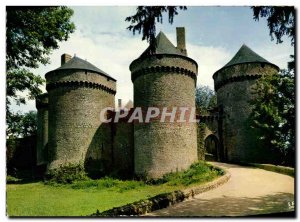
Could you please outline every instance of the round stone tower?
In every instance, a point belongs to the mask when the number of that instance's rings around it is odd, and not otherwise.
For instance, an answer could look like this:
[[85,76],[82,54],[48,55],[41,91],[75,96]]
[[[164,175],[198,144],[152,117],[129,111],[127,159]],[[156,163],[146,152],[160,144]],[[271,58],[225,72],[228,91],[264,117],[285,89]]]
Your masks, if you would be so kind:
[[[142,55],[131,63],[130,68],[132,75],[132,81],[134,85],[134,106],[146,109],[149,107],[157,107],[161,111],[163,107],[167,107],[169,113],[175,107],[186,107],[190,110],[195,107],[195,90],[197,75],[197,63],[187,56],[185,46],[185,34],[184,28],[177,28],[177,46],[176,48],[161,31],[156,38],[156,45],[155,52],[151,52],[148,47]],[[145,123],[134,123],[134,170],[136,175],[148,178],[157,178],[162,176],[166,173],[180,171],[188,168],[193,162],[197,161],[197,134],[196,123],[192,122],[182,122],[184,123],[166,121],[162,122],[158,119]]]
[[48,92],[49,102],[48,110],[49,112],[49,140],[48,144],[49,152],[49,164],[48,169],[53,169],[70,164],[85,164],[86,168],[94,166],[100,168],[110,165],[112,151],[111,134],[111,129],[109,125],[100,122],[100,113],[103,108],[110,107],[114,107],[116,88],[116,80],[101,70],[90,63],[77,57],[72,57],[64,53],[61,58],[61,67],[49,72],[45,75],[46,79],[46,88]]
[[217,96],[217,103],[222,114],[223,125],[221,134],[223,138],[224,154],[225,160],[236,162],[268,162],[268,159],[272,157],[265,147],[261,147],[255,130],[250,127],[249,116],[252,110],[252,108],[249,102],[256,97],[255,96],[253,88],[262,75],[270,75],[277,74],[279,70],[277,66],[269,62],[254,52],[244,44],[232,59],[222,68],[213,74],[215,89]]

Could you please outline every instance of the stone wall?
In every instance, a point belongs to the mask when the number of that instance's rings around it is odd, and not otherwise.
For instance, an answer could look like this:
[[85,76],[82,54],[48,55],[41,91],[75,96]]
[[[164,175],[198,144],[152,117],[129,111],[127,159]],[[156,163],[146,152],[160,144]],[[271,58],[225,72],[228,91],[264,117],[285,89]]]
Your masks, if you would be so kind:
[[252,108],[248,101],[254,98],[253,89],[254,86],[259,79],[261,75],[269,75],[277,73],[277,68],[269,64],[252,63],[248,64],[241,64],[222,69],[214,75],[215,84],[215,88],[217,91],[217,100],[218,106],[224,107],[223,130],[223,140],[225,152],[227,155],[227,161],[238,162],[242,161],[249,162],[267,162],[271,161],[272,155],[268,149],[268,148],[262,146],[258,140],[256,131],[250,127],[249,116],[252,110]]
[[67,70],[63,69],[61,70],[55,70],[46,74],[45,76],[47,81],[47,87],[51,87],[52,85],[51,84],[59,83],[63,83],[70,84],[76,82],[78,82],[82,84],[87,84],[94,88],[100,88],[107,89],[107,90],[111,89],[112,93],[116,91],[116,81],[109,77],[100,74],[95,72],[84,70],[69,70],[71,69]]
[[75,164],[85,164],[86,168],[94,174],[98,171],[104,170],[111,167],[112,146],[111,129],[110,124],[105,124],[100,122],[100,113],[103,108],[110,107],[114,107],[114,98],[116,86],[116,82],[102,75],[93,72],[76,70],[60,70],[46,74],[47,84],[47,88],[49,95],[49,160],[50,162],[49,169],[57,168],[61,165],[65,165],[70,163]]
[[48,160],[48,151],[47,147],[48,141],[48,94],[46,93],[41,95],[36,98],[37,118],[37,158],[36,156],[37,161],[37,165],[40,165],[47,164]]
[[[218,115],[214,114],[210,114],[212,115],[200,116],[199,119],[200,117],[200,121],[197,128],[198,128],[198,159],[200,160],[204,160],[205,158],[206,149],[205,145],[205,141],[208,136],[213,135],[219,140],[219,133],[218,129],[219,119]],[[218,150],[218,160],[221,161],[223,160],[223,154],[219,153],[222,151],[219,149]]]
[[[149,123],[134,123],[134,165],[135,173],[139,176],[153,178],[160,177],[166,173],[180,171],[188,168],[193,162],[197,161],[197,128],[196,123],[162,123],[158,120],[154,120]],[[153,106],[156,107],[195,107],[195,89],[197,70],[197,64],[192,60],[184,56],[170,55],[156,55],[133,61],[130,67],[132,74],[132,78],[134,85],[134,103],[135,107],[141,107],[145,108]]]
[[134,153],[133,152],[133,125],[132,123],[128,123],[125,121],[124,121],[114,124],[113,125],[113,156],[114,170],[116,170],[118,175],[122,177],[127,178],[132,177],[133,173],[133,161],[134,163],[133,157]]
[[205,151],[204,140],[205,128],[206,128],[205,124],[201,123],[198,123],[197,126],[197,154],[198,160],[205,160]]

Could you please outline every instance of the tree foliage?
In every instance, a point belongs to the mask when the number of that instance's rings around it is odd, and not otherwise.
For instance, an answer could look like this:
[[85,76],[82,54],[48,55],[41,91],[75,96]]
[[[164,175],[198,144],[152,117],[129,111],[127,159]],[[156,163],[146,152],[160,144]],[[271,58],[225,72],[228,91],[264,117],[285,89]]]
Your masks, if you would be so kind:
[[39,87],[45,82],[41,77],[41,76],[33,74],[30,70],[30,68],[38,68],[39,64],[45,64],[49,63],[49,57],[48,57],[52,50],[59,48],[58,42],[65,41],[69,38],[70,34],[74,32],[75,28],[74,24],[70,21],[73,11],[67,7],[62,6],[44,7],[27,7],[21,7],[9,6],[5,8],[7,13],[6,30],[6,77],[7,81],[6,96],[6,101],[7,121],[8,125],[7,132],[11,135],[15,135],[10,131],[14,131],[9,127],[14,127],[12,120],[18,121],[20,118],[20,114],[15,114],[10,110],[10,106],[13,101],[17,104],[26,104],[26,99],[33,99],[42,92]]
[[19,7],[10,6],[5,9],[7,9],[6,38],[7,36],[6,48],[7,52],[6,57],[6,61],[7,69],[24,67],[31,68],[37,68],[39,63],[46,64],[50,62],[48,56],[52,50],[57,49],[59,41],[66,41],[75,28],[74,24],[70,22],[70,18],[73,14],[72,10],[66,7]]
[[[262,77],[255,88],[256,99],[251,102],[254,107],[251,117],[253,123],[252,127],[258,129],[260,133],[260,138],[264,143],[267,146],[276,151],[280,150],[282,158],[280,164],[294,165],[295,145],[295,78],[294,74],[295,68],[295,64],[294,55],[291,55],[291,60],[288,64],[288,70],[282,70],[279,75],[267,76]],[[283,43],[282,36],[288,36],[291,40],[291,45],[294,46],[295,42],[295,8],[290,6],[281,7],[275,6],[260,6],[256,7],[252,7],[254,19],[258,20],[265,17],[267,20],[271,38],[273,41],[276,37],[276,43]]]
[[184,10],[188,9],[184,6],[138,6],[136,10],[136,14],[131,16],[126,17],[125,21],[129,22],[132,24],[126,28],[128,29],[128,30],[133,32],[134,35],[137,32],[142,34],[142,40],[148,40],[146,41],[150,43],[150,52],[154,51],[156,44],[155,40],[156,30],[156,22],[161,23],[163,23],[163,13],[168,13],[168,21],[171,25],[172,24],[174,19],[174,16],[178,14],[178,9],[180,10]]
[[7,71],[7,80],[6,92],[7,98],[7,108],[11,103],[13,99],[18,105],[27,103],[26,102],[26,97],[23,95],[17,93],[27,90],[29,91],[28,97],[29,99],[33,99],[42,92],[39,87],[44,81],[43,80],[40,76],[35,75],[27,70],[28,69],[12,69]]
[[12,115],[7,116],[7,136],[10,138],[26,137],[29,136],[36,135],[37,131],[37,113],[34,111],[30,111],[27,113],[23,114],[19,112]]
[[[24,96],[17,95],[18,92],[29,91],[29,99],[33,99],[37,95],[41,93],[39,87],[43,82],[42,78],[30,72],[28,68],[38,68],[39,63],[44,64],[50,63],[48,55],[52,52],[51,51],[58,48],[58,42],[67,40],[75,28],[74,24],[70,21],[73,11],[66,7],[18,7],[10,6],[6,8],[7,12],[6,35],[6,57],[7,91],[7,98],[15,99],[18,104],[27,102],[26,101]],[[10,105],[9,101],[6,105]]]
[[255,88],[255,99],[251,102],[254,107],[250,117],[252,120],[252,127],[258,129],[259,134],[259,138],[263,143],[266,146],[270,148],[274,151],[280,151],[282,159],[278,163],[292,165],[294,164],[295,140],[295,84],[293,74],[289,71],[283,70],[277,75],[271,75],[263,76],[257,84]]
[[278,44],[283,42],[282,37],[286,35],[287,36],[291,38],[291,45],[294,45],[295,37],[295,8],[292,6],[286,6],[282,7],[278,6],[254,6],[256,7],[252,7],[253,11],[253,15],[254,19],[258,21],[260,17],[265,18],[263,17],[267,18],[268,25],[270,33],[271,39],[272,40],[274,40],[274,35]]
[[217,106],[216,96],[214,91],[207,86],[203,86],[201,85],[196,87],[196,107],[199,112],[204,113],[208,111],[208,110]]

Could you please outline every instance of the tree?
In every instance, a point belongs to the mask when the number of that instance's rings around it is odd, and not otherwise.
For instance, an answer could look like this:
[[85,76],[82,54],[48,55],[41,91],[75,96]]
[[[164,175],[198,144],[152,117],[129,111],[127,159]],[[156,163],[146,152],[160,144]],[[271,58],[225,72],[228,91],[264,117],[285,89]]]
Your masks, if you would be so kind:
[[23,69],[16,69],[8,70],[7,73],[7,77],[6,82],[7,80],[6,93],[6,106],[8,114],[10,114],[9,106],[11,105],[11,100],[15,101],[18,105],[27,103],[26,102],[26,97],[17,93],[27,90],[29,91],[29,95],[28,97],[29,99],[33,99],[38,95],[42,92],[41,91],[39,87],[45,81],[39,76],[35,75],[27,70],[22,68]]
[[[253,11],[253,16],[254,20],[259,21],[259,18],[266,18],[267,20],[271,38],[272,42],[273,41],[275,35],[276,41],[276,43],[281,43],[283,42],[282,37],[284,36],[288,36],[291,40],[291,45],[294,46],[295,42],[295,8],[292,6],[283,6],[285,7],[277,6],[253,6],[255,7],[251,7]],[[288,63],[288,69],[290,70],[295,68],[295,64],[294,55],[290,56],[292,60]]]
[[217,104],[215,92],[207,86],[203,86],[201,85],[196,88],[196,106],[197,110],[204,114],[206,112],[210,109],[216,107]]
[[70,33],[74,33],[75,25],[69,21],[74,11],[64,6],[60,7],[18,7],[10,6],[6,8],[7,12],[6,34],[7,40],[6,45],[7,49],[6,60],[7,69],[18,68],[22,67],[37,68],[39,63],[46,64],[50,62],[48,56],[52,50],[57,49],[59,41],[66,41],[69,37]]
[[[26,99],[33,99],[42,92],[39,87],[45,82],[40,76],[32,73],[28,68],[38,68],[39,64],[45,64],[49,63],[49,55],[51,51],[59,47],[58,43],[61,41],[65,41],[69,38],[70,34],[74,32],[75,26],[70,20],[71,16],[73,15],[73,11],[67,7],[62,6],[58,7],[18,7],[10,6],[6,8],[7,15],[6,30],[6,75],[7,79],[6,98],[7,121],[19,118],[19,114],[15,114],[10,110],[10,106],[13,100],[18,104],[26,104]],[[28,96],[23,95],[28,90]]]
[[131,23],[131,25],[127,27],[128,30],[133,32],[134,35],[137,31],[140,35],[141,31],[143,35],[141,40],[148,40],[146,41],[150,43],[150,52],[154,52],[156,45],[155,39],[156,31],[156,22],[163,23],[163,14],[164,12],[168,12],[168,20],[170,24],[172,24],[174,19],[174,16],[178,14],[178,9],[180,10],[184,10],[188,9],[184,6],[138,6],[136,10],[136,14],[128,17],[126,17],[125,21],[127,21]]
[[[254,107],[251,117],[253,123],[252,127],[258,129],[259,137],[265,145],[276,151],[280,151],[282,158],[280,164],[294,165],[295,145],[295,81],[294,74],[295,66],[294,55],[290,55],[292,60],[288,63],[288,70],[281,70],[278,75],[268,76],[264,76],[258,82],[255,90],[256,98],[251,102]],[[258,7],[252,7],[255,20],[259,20],[260,17],[266,17],[270,32],[271,40],[274,40],[274,35],[276,39],[276,43],[283,43],[282,36],[288,36],[291,40],[291,45],[294,46],[295,36],[295,11],[294,7],[287,6],[283,7],[271,6],[260,6]]]
[[276,152],[279,151],[282,158],[277,164],[283,164],[294,165],[293,156],[295,149],[295,96],[294,79],[288,71],[283,70],[277,75],[273,75],[263,76],[257,83],[256,87],[254,88],[255,92],[255,98],[250,102],[253,106],[253,110],[250,116],[252,123],[252,127],[258,129],[258,136],[265,146],[271,148],[271,150]]
[[15,138],[31,136],[36,135],[37,131],[37,113],[34,111],[30,111],[27,113],[23,114],[19,112],[7,117],[7,128],[8,128],[7,132],[7,136],[10,138]]
[[266,17],[267,19],[268,25],[270,32],[271,40],[274,40],[274,34],[278,44],[283,42],[282,37],[286,35],[287,36],[291,38],[291,45],[294,45],[295,35],[295,8],[292,6],[286,6],[282,7],[276,6],[254,6],[256,7],[251,7],[253,10],[253,15],[254,19],[258,21],[260,17]]

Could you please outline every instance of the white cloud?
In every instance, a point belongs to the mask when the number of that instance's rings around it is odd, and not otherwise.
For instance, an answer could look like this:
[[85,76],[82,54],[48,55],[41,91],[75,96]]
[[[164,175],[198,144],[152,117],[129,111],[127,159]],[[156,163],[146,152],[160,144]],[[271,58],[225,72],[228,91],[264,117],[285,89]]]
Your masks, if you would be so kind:
[[[59,60],[62,53],[66,52],[72,53],[72,54],[76,53],[77,56],[90,62],[107,73],[117,80],[117,90],[116,99],[123,99],[124,103],[131,99],[133,101],[133,92],[131,78],[131,74],[129,68],[129,64],[140,55],[147,46],[146,42],[138,41],[133,38],[128,38],[120,36],[102,35],[98,35],[93,37],[97,40],[96,41],[77,33],[53,55]],[[72,51],[70,52],[70,48]]]
[[[214,84],[212,76],[216,71],[224,66],[233,56],[223,47],[217,47],[192,44],[187,43],[186,45],[188,56],[194,60],[198,63],[198,72],[197,85],[206,85],[213,89],[214,89]],[[172,33],[166,33],[166,35],[171,42],[176,46],[176,32]],[[201,43],[200,39],[198,43]],[[188,43],[188,38],[187,41]]]
[[260,55],[266,59],[270,62],[273,63],[278,66],[282,69],[286,69],[287,67],[287,62],[291,61],[290,56],[292,54],[294,54],[294,50],[293,49],[290,45],[289,42],[285,42],[280,44],[275,44],[274,42],[270,42],[270,44],[263,46],[265,47],[255,49],[256,52]]
[[214,89],[214,82],[212,76],[216,71],[224,66],[231,58],[231,56],[224,48],[220,47],[202,46],[187,44],[188,55],[198,63],[198,74],[197,85],[207,85],[211,88]]
[[[68,41],[60,43],[60,48],[54,51],[50,56],[50,64],[31,71],[42,76],[49,71],[60,67],[60,57],[62,53],[67,53],[73,56],[75,54],[79,57],[88,61],[109,74],[117,80],[117,90],[116,99],[122,99],[124,104],[129,100],[133,100],[133,86],[131,80],[131,74],[129,70],[130,63],[135,59],[146,49],[147,45],[146,41],[141,41],[141,35],[133,35],[125,28],[130,24],[124,21],[125,17],[134,13],[135,7],[73,7],[75,12],[73,19],[77,28]],[[207,45],[199,38],[196,43],[191,44],[189,40],[189,36],[187,36],[187,47],[188,55],[198,63],[198,77],[197,84],[207,85],[214,89],[212,75],[216,71],[222,67],[233,57],[235,53],[232,48],[224,48],[222,42],[218,45]],[[271,42],[262,47],[249,45],[253,50],[266,59],[284,69],[291,53],[292,55],[291,47],[286,43],[277,45]],[[27,111],[35,109],[35,101],[29,101],[27,106],[13,106],[13,110],[18,110]],[[176,33],[174,28],[174,32],[166,33],[167,37],[176,45]],[[42,90],[45,91],[45,86]]]
[[[40,68],[31,71],[44,77],[45,73],[57,68],[60,66],[60,58],[63,53],[67,53],[73,56],[75,54],[77,56],[90,62],[110,75],[117,80],[117,89],[116,100],[121,98],[124,104],[128,101],[133,99],[133,88],[131,80],[131,74],[129,68],[130,63],[140,55],[144,51],[147,46],[147,42],[138,40],[136,38],[132,38],[110,35],[97,35],[93,37],[94,39],[85,36],[80,32],[75,32],[68,41],[60,44],[60,48],[52,53],[50,57],[51,64],[44,66],[40,66]],[[26,105],[19,106],[15,105],[13,107],[14,111],[20,110],[24,112],[35,109],[35,101],[28,101]],[[23,95],[27,95],[27,91],[20,94]],[[43,91],[46,91],[43,86]]]

